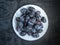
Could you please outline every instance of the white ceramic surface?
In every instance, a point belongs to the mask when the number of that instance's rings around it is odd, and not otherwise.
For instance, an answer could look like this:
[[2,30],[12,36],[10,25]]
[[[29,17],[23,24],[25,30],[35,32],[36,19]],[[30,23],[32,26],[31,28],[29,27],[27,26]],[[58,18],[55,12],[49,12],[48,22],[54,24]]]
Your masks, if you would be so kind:
[[[35,5],[32,5],[28,4],[30,5],[25,5],[19,8],[15,13],[13,17],[12,23],[13,27],[14,30],[17,35],[21,38],[28,41],[34,41],[40,39],[42,36],[43,38],[43,35],[47,32],[48,26],[48,19],[47,15],[44,10],[40,7]],[[31,6],[33,7],[37,10],[41,12],[41,14],[40,15],[45,17],[46,19],[46,23],[43,23],[43,27],[44,25],[43,30],[40,34],[39,32],[39,37],[37,38],[35,38],[26,34],[25,36],[21,36],[18,32],[15,27],[16,27],[16,20],[15,20],[17,16],[18,18],[21,14],[20,10],[23,8],[26,8],[30,6]]]

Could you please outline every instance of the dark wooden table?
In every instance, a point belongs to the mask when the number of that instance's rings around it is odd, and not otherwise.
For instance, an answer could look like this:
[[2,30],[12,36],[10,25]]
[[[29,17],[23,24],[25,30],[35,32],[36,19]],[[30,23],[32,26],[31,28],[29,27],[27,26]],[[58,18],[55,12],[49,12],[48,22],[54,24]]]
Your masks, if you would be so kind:
[[[58,12],[59,12],[57,8],[58,8],[57,5],[57,1],[55,0],[0,0],[0,45],[56,45],[60,42],[57,41],[60,39],[59,36],[60,31],[59,30],[59,23],[60,25],[59,20],[60,18]],[[48,30],[44,36],[40,39],[36,41],[31,42],[23,40],[16,35],[13,29],[12,24],[12,19],[14,14],[18,8],[24,5],[26,5],[27,4],[34,4],[39,6],[44,9],[47,14],[49,21],[49,26]]]

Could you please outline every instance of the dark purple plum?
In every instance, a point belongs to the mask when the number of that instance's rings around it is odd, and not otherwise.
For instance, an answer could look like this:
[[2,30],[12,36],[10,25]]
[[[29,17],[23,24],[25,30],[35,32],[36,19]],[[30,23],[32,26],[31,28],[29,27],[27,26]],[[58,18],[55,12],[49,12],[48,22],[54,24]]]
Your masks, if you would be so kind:
[[37,32],[36,29],[33,28],[32,31],[32,33],[36,33]]
[[20,22],[20,17],[16,17],[16,21],[19,22]]
[[35,29],[39,30],[39,29],[43,28],[43,25],[41,24],[39,25],[35,25]]
[[46,22],[46,18],[44,17],[42,17],[41,20],[44,24]]
[[34,24],[36,20],[37,19],[33,18],[29,20],[28,23],[30,25],[34,25]]
[[39,37],[39,34],[37,33],[35,33],[31,35],[35,38]]
[[44,30],[40,29],[35,31],[37,31],[37,33],[40,33]]
[[35,17],[38,18],[40,17],[40,11],[36,11],[35,13]]
[[31,7],[28,7],[28,10],[32,12],[35,11],[35,8]]
[[35,16],[35,12],[32,12],[28,15],[32,18]]
[[26,32],[21,31],[20,34],[21,36],[25,36],[26,34]]
[[27,30],[26,31],[28,35],[31,35],[32,33],[32,27],[31,26],[27,26]]
[[36,15],[40,15],[40,11],[36,11],[35,13]]
[[22,15],[20,18],[21,23],[22,22],[24,22],[24,17]]
[[21,22],[19,22],[20,29],[21,28],[23,27],[23,23]]
[[26,8],[23,8],[19,11],[21,11],[21,13],[25,14],[27,10]]
[[26,21],[27,23],[30,18],[29,16],[26,16]]

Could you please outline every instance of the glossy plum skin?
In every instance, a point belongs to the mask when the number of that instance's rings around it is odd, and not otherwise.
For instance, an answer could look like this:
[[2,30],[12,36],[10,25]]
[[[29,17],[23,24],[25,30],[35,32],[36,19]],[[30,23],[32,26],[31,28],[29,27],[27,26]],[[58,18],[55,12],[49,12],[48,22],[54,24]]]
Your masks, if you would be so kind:
[[[23,14],[20,17],[16,17],[16,21],[19,22],[16,24],[17,25],[17,27],[19,26],[18,30],[20,30],[19,34],[22,36],[24,36],[27,34],[30,36],[34,37],[35,38],[39,37],[39,33],[41,33],[43,31],[43,28],[44,26],[43,26],[43,23],[45,23],[46,21],[45,17],[42,17],[40,15],[41,12],[40,11],[35,11],[35,8],[32,7],[28,7],[28,9],[24,8],[19,11]],[[42,23],[42,22],[44,22]],[[18,24],[18,25],[17,24]]]

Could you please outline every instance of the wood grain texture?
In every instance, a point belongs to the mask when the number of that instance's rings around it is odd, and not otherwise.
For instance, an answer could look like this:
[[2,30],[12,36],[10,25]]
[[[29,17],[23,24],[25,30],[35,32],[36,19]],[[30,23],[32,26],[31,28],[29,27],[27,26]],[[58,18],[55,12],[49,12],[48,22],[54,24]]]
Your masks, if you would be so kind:
[[[57,32],[59,31],[56,32],[57,29],[59,24],[58,22],[59,16],[57,14],[57,9],[56,5],[57,5],[55,0],[1,0],[0,3],[0,45],[56,45],[55,41],[56,43],[55,39],[58,40],[55,38],[59,36]],[[43,8],[47,14],[49,21],[49,27],[47,33],[40,39],[36,41],[31,42],[23,40],[17,36],[13,30],[12,24],[12,20],[13,16],[17,9],[24,5],[26,5],[27,4],[34,4],[39,6]],[[57,25],[57,23],[58,23],[58,24]]]

